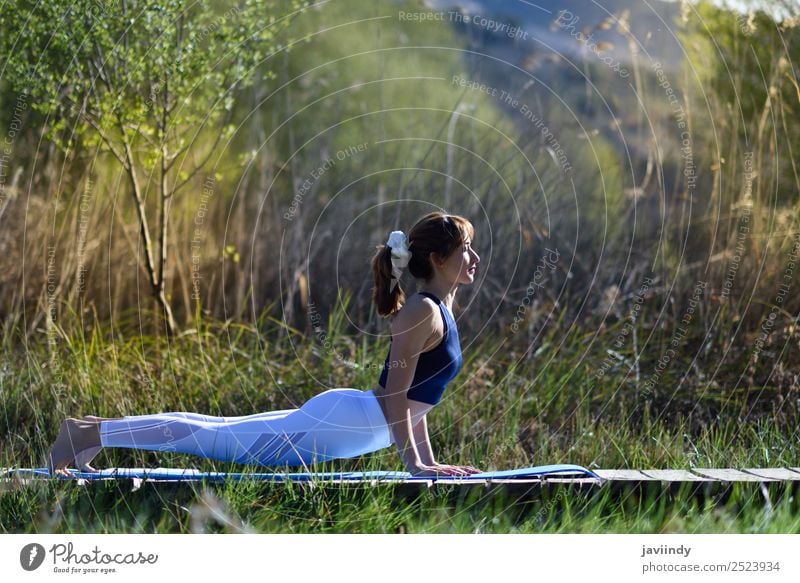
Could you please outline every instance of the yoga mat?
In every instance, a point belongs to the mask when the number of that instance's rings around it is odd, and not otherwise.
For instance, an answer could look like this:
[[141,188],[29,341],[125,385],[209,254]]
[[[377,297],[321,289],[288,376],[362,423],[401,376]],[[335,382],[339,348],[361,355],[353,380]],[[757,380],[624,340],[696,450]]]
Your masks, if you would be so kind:
[[[436,477],[412,476],[409,472],[391,471],[348,472],[255,473],[203,472],[192,469],[166,468],[111,468],[102,470],[98,473],[91,473],[69,470],[73,477],[55,476],[59,479],[68,480],[75,478],[89,480],[128,479],[139,479],[177,482],[188,481],[217,481],[234,480],[275,481],[280,482],[287,481],[304,482],[314,480],[358,480],[392,479],[408,482],[444,479],[450,480],[471,481],[493,479],[521,479],[547,476],[552,477],[572,477],[602,479],[599,475],[581,466],[569,464],[558,464],[497,471],[483,472],[466,476],[442,476]],[[2,471],[3,477],[8,478],[15,476],[22,478],[50,478],[48,468],[7,468]]]

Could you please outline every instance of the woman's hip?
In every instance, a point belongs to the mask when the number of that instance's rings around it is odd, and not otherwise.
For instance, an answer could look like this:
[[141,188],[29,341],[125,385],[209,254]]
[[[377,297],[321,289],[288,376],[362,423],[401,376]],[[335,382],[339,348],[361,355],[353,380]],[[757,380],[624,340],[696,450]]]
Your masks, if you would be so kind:
[[373,390],[364,390],[342,387],[327,390],[308,400],[300,409],[303,413],[319,420],[342,425],[354,429],[377,429],[385,427],[388,429],[387,423]]

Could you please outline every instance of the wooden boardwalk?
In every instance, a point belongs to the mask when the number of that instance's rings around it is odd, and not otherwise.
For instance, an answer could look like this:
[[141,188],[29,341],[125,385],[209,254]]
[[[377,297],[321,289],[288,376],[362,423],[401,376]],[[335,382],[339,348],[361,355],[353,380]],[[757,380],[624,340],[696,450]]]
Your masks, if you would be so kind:
[[[665,469],[604,469],[592,470],[601,478],[560,476],[556,475],[526,478],[498,478],[465,480],[453,477],[443,477],[435,479],[416,478],[408,480],[394,478],[356,479],[341,478],[312,482],[294,482],[308,488],[323,487],[395,485],[399,492],[412,494],[427,490],[482,490],[487,492],[500,490],[518,495],[562,487],[580,491],[626,490],[641,489],[649,490],[666,488],[671,491],[689,487],[707,492],[718,491],[739,483],[760,486],[786,485],[795,490],[800,484],[800,467],[781,468],[694,468],[687,470]],[[116,488],[126,483],[128,491],[136,491],[144,485],[160,487],[170,484],[181,486],[197,483],[193,481],[180,482],[133,478],[117,478],[110,480],[75,480],[76,485],[85,486],[91,484],[116,484]],[[0,478],[0,492],[16,489],[37,482],[50,481],[46,478],[25,478],[13,476]]]
[[489,495],[498,494],[521,500],[551,499],[565,491],[573,495],[586,495],[590,496],[606,494],[619,499],[673,496],[681,492],[698,499],[712,499],[723,503],[736,488],[762,497],[769,504],[771,499],[779,499],[785,491],[796,494],[800,491],[800,467],[786,468],[694,468],[689,470],[661,469],[630,470],[626,469],[602,469],[592,470],[602,479],[548,476],[539,478],[478,480],[467,482],[449,478],[443,478],[417,483],[406,482],[396,486],[396,493],[403,496],[415,496],[425,490],[464,494],[468,491]]
[[690,470],[594,470],[599,475],[606,480],[615,481],[625,481],[648,482],[655,481],[672,482],[753,482],[800,481],[800,468],[748,468],[742,469],[720,468],[695,468]]

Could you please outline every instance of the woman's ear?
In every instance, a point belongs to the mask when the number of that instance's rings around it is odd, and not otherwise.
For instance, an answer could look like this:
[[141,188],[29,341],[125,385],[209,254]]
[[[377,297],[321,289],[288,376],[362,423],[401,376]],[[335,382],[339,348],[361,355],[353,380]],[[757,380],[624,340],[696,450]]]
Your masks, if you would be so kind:
[[435,266],[437,267],[441,267],[441,263],[435,252],[430,252],[429,255],[430,262]]

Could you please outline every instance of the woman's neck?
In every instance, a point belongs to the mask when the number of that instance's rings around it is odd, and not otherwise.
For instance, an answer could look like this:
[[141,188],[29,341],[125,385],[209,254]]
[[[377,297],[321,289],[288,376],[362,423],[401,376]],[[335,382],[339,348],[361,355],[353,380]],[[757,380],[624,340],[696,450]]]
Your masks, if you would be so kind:
[[452,307],[457,289],[457,287],[437,289],[436,285],[424,285],[419,291],[433,294],[449,308],[452,313]]

